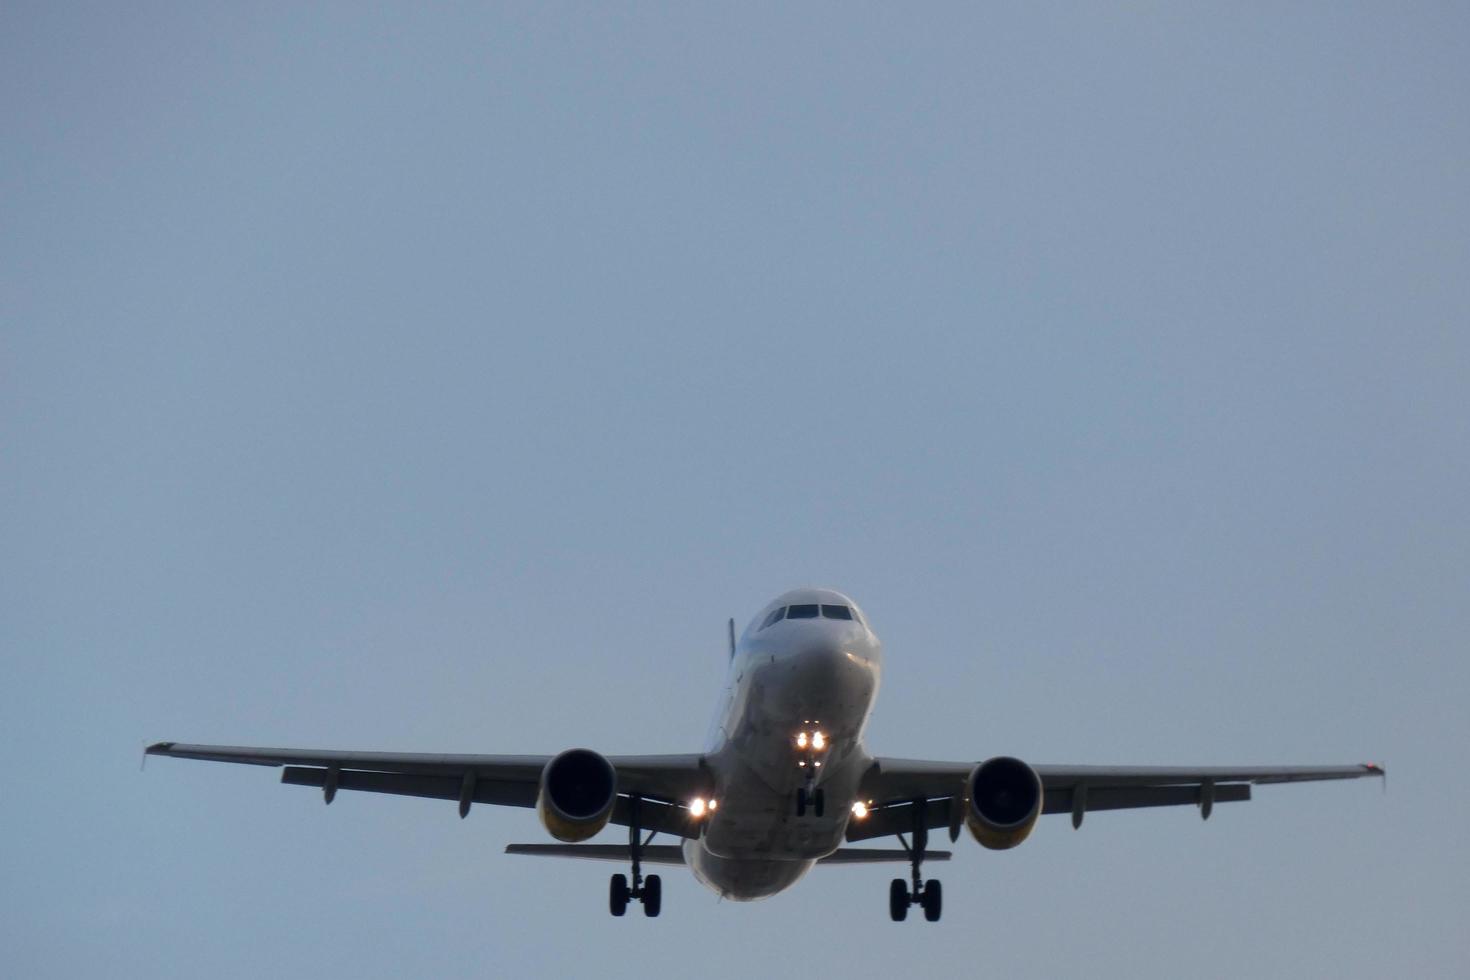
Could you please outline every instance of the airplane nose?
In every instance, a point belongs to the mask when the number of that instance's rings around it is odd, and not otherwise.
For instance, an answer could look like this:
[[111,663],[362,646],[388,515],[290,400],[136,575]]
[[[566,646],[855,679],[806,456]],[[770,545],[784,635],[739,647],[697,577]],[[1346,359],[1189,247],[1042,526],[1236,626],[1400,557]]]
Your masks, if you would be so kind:
[[824,642],[809,645],[803,648],[799,658],[803,667],[809,670],[828,671],[841,668],[841,664],[848,659],[844,650],[836,644]]
[[859,643],[843,642],[828,639],[824,639],[801,646],[802,658],[814,664],[830,668],[851,665],[865,666],[867,662],[866,652]]
[[861,686],[870,679],[871,667],[863,657],[839,644],[828,642],[819,642],[803,647],[793,666],[804,681],[818,687],[830,686],[844,688],[854,685]]

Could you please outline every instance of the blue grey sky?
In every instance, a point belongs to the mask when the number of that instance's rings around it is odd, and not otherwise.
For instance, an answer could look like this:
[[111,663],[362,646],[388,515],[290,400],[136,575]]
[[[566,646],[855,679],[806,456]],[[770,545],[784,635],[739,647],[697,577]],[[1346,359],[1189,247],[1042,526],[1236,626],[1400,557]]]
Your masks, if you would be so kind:
[[[0,732],[11,754],[0,812],[0,971],[14,977],[764,975],[1211,976],[1463,976],[1470,971],[1470,788],[1470,522],[1470,77],[1464,4],[589,5],[10,3],[0,13]],[[823,869],[773,901],[723,905],[681,872],[667,876],[661,920],[606,915],[606,866],[503,856],[504,843],[546,839],[532,813],[344,793],[331,808],[267,770],[158,760],[138,772],[142,745],[160,739],[418,751],[689,751],[699,748],[724,670],[724,623],[798,584],[830,584],[861,601],[886,645],[886,675],[869,738],[881,754],[977,759],[1006,751],[1036,762],[1198,764],[1388,762],[1392,783],[1266,788],[1203,823],[1186,809],[1046,820],[1023,848],[995,855],[965,840],[945,868],[945,921],[889,923],[884,869]]]

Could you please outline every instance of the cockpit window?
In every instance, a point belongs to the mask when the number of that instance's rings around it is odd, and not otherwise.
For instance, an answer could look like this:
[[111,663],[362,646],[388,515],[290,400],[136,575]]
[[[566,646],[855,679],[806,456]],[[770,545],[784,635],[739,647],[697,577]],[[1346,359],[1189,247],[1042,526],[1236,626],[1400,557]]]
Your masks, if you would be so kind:
[[785,607],[781,607],[776,609],[766,618],[761,627],[762,630],[771,626],[782,619],[785,612]]
[[821,606],[821,613],[823,617],[831,619],[844,620],[852,620],[853,616],[849,607],[842,605],[827,605],[825,604]]
[[788,607],[788,618],[793,619],[818,618],[818,605],[814,604],[801,604]]

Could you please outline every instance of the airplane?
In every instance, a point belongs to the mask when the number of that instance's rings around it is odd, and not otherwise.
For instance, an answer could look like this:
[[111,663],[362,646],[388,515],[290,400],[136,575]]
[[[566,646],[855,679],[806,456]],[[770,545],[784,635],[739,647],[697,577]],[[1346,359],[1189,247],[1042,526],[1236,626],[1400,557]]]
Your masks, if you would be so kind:
[[[609,912],[622,917],[635,899],[649,918],[662,911],[661,876],[643,874],[644,865],[685,865],[699,882],[725,898],[742,901],[766,898],[790,888],[816,864],[908,863],[910,879],[894,878],[889,889],[890,918],[901,922],[916,904],[931,923],[942,916],[942,883],[922,876],[923,862],[949,860],[951,853],[928,847],[929,831],[945,829],[952,844],[965,828],[985,849],[1006,850],[1024,842],[1042,814],[1069,814],[1075,829],[1091,811],[1178,805],[1193,805],[1206,820],[1217,803],[1249,800],[1253,785],[1387,776],[1377,764],[1316,767],[1151,767],[1032,765],[1010,755],[952,762],[871,756],[863,739],[880,680],[881,644],[855,601],[836,590],[804,588],[786,592],[765,605],[737,640],[733,618],[728,625],[729,671],[703,754],[619,756],[576,747],[554,755],[448,755],[247,747],[159,742],[144,750],[151,755],[283,767],[282,783],[318,788],[329,805],[341,789],[457,801],[461,819],[475,803],[533,808],[555,843],[510,844],[507,853],[630,862],[630,875],[612,874],[609,885]],[[627,828],[627,845],[584,843],[611,824]],[[894,837],[900,848],[852,848],[845,844]],[[680,841],[669,846],[651,843],[659,833]]]

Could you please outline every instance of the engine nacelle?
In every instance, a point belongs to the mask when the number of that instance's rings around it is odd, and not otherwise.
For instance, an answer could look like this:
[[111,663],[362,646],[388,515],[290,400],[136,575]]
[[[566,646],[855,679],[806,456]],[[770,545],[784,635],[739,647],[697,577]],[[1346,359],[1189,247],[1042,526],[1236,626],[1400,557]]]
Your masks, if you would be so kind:
[[609,823],[617,797],[615,768],[601,755],[589,749],[572,749],[563,752],[548,762],[542,774],[536,812],[552,837],[564,842],[581,842],[597,834]]
[[967,779],[966,822],[971,833],[980,844],[989,849],[1002,850],[1017,846],[1029,836],[1040,815],[1045,794],[1040,778],[1033,768],[1018,759],[1010,757],[995,757],[977,765]]

